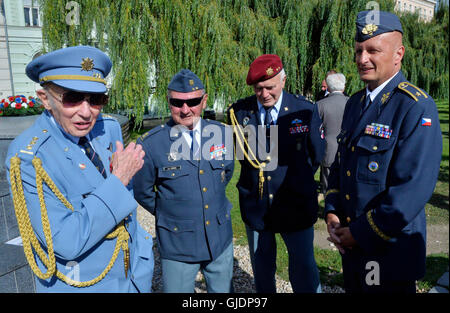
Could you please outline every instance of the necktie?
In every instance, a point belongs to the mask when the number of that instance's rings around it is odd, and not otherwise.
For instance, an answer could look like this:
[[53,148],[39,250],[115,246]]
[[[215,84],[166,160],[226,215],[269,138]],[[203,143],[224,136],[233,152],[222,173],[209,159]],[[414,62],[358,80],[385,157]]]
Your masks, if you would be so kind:
[[372,101],[370,97],[371,96],[366,96],[366,98],[362,105],[361,112],[360,116],[361,114],[361,117],[364,113],[372,103]]
[[190,130],[189,133],[192,139],[191,149],[193,160],[199,160],[199,146],[197,141],[196,138],[195,134],[195,130]]
[[78,144],[85,150],[86,155],[95,166],[97,169],[102,175],[105,179],[107,177],[106,174],[105,169],[101,160],[97,153],[94,150],[86,137],[81,137]]
[[272,125],[273,120],[272,122],[271,109],[272,111],[273,107],[264,107],[265,111],[265,115],[264,124],[266,128],[266,152],[269,152],[270,150],[270,125]]

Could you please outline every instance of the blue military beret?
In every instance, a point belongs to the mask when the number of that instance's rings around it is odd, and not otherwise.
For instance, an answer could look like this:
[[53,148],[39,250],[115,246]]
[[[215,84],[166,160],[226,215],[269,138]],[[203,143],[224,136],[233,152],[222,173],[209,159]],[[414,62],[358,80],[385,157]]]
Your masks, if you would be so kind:
[[205,89],[201,81],[194,73],[187,69],[183,69],[176,73],[173,77],[171,81],[168,86],[168,89],[179,92],[186,93],[198,90]]
[[88,46],[77,46],[64,48],[50,52],[35,59],[28,64],[26,68],[26,73],[29,78],[35,82],[42,84],[50,82],[67,89],[81,92],[98,93],[104,93],[107,91],[105,78],[111,70],[112,65],[111,61],[107,55],[99,49]]
[[374,37],[383,33],[397,31],[403,33],[402,25],[399,19],[395,14],[389,12],[372,10],[370,11],[363,11],[358,13],[356,23],[356,33],[355,40],[358,42],[362,42],[366,40]]

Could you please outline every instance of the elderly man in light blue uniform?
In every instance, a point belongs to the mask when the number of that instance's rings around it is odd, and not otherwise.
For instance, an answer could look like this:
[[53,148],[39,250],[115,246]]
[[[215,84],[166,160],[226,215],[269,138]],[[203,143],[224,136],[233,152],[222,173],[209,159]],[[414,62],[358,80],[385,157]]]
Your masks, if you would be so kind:
[[[199,78],[189,70],[183,69],[174,76],[168,86],[168,97],[172,119],[167,123],[151,130],[137,140],[146,152],[144,166],[136,175],[134,181],[134,190],[136,199],[143,207],[156,216],[156,227],[159,250],[161,254],[163,292],[194,292],[195,279],[199,269],[204,273],[208,292],[232,292],[233,257],[231,215],[231,204],[226,197],[225,188],[232,176],[234,165],[233,158],[232,135],[227,143],[225,126],[218,122],[201,119],[201,114],[207,103],[207,95]],[[228,136],[233,133],[229,129]]]
[[9,147],[6,164],[18,223],[28,261],[36,277],[37,292],[150,292],[153,271],[152,238],[138,225],[136,212],[137,204],[131,191],[131,179],[142,166],[144,154],[141,146],[131,143],[124,150],[120,125],[114,118],[100,113],[107,100],[105,79],[112,66],[110,59],[100,50],[86,46],[76,46],[53,51],[34,60],[27,66],[26,71],[29,78],[44,87],[36,92],[46,109],[33,125],[14,140]]

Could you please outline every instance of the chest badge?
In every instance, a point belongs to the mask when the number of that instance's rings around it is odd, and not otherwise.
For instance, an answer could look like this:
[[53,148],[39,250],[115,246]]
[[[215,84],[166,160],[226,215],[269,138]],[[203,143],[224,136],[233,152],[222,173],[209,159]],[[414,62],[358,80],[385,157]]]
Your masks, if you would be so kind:
[[244,127],[248,125],[249,121],[249,117],[245,117],[243,120],[243,122],[242,122]]
[[377,162],[373,161],[371,161],[368,165],[368,169],[372,172],[376,172],[379,168],[379,164]]

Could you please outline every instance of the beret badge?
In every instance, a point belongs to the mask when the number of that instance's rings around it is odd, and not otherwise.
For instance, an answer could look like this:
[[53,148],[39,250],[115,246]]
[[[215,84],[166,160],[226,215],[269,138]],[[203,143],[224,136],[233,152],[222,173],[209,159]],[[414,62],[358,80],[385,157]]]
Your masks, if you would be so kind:
[[361,30],[362,34],[372,36],[374,32],[378,29],[378,26],[374,24],[368,24]]
[[86,58],[82,58],[82,60],[81,64],[82,70],[89,71],[91,71],[94,67],[94,65],[93,60],[88,57]]
[[267,76],[271,76],[274,72],[274,70],[270,67],[266,69],[266,72]]

